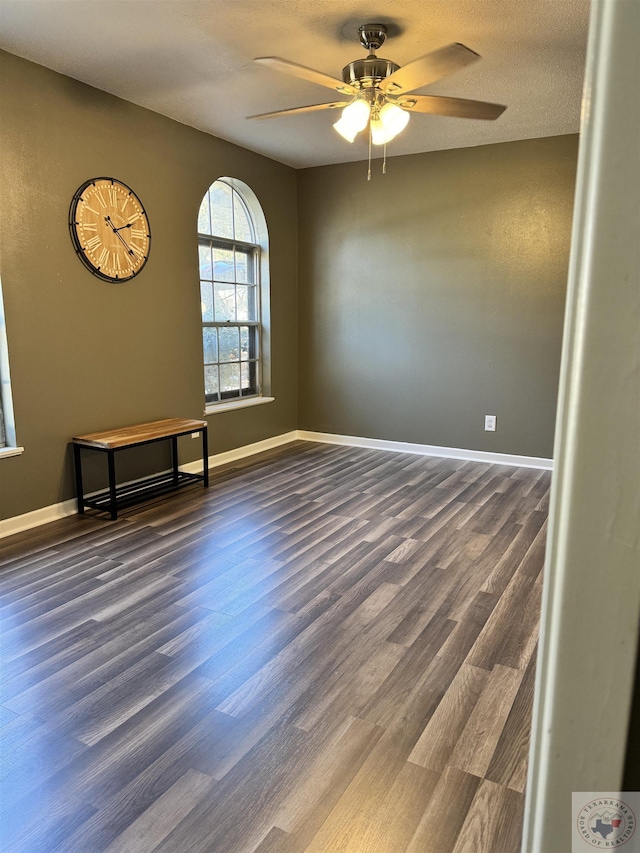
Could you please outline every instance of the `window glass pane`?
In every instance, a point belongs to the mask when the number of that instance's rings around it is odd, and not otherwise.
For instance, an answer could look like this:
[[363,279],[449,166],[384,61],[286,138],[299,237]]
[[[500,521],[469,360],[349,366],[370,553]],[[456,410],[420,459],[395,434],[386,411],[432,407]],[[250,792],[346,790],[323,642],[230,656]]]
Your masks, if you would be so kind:
[[257,361],[241,362],[241,374],[242,392],[244,396],[254,395],[258,393],[257,380],[258,371],[257,370]]
[[250,331],[248,327],[240,327],[240,342],[241,360],[245,361],[251,358],[250,351]]
[[213,301],[213,288],[211,282],[201,282],[200,286],[201,290],[201,304],[202,320],[205,322],[211,322],[214,320]]
[[253,273],[254,266],[253,259],[253,253],[239,250],[236,250],[235,254],[236,266],[236,282],[252,283],[254,278]]
[[241,388],[252,393],[255,390],[250,387],[250,363],[241,363]]
[[211,234],[209,203],[209,193],[207,193],[203,199],[199,212],[198,219],[198,233]]
[[[225,364],[220,366],[220,378],[221,392],[227,396],[239,396],[240,384],[240,364]],[[235,395],[228,393],[236,391]]]
[[203,330],[203,340],[204,362],[210,364],[218,361],[218,351],[217,328],[205,327]]
[[237,192],[233,192],[235,235],[236,239],[248,242],[255,242],[255,238],[251,221],[247,210]]
[[237,317],[238,321],[254,320],[255,318],[250,310],[250,304],[254,301],[250,296],[249,291],[254,289],[239,285],[236,287],[237,312]]
[[212,234],[231,239],[233,238],[233,218],[232,195],[231,187],[221,182],[216,181],[210,190],[212,223]]
[[246,287],[239,284],[236,289],[237,311],[237,319],[240,321],[244,320],[257,321],[257,301],[256,288],[253,286]]
[[213,247],[214,279],[218,281],[234,281],[234,268],[233,251],[216,247]]
[[239,337],[239,331],[238,327],[219,328],[219,346],[220,362],[239,361],[240,356]]
[[255,286],[247,289],[248,291],[248,311],[249,315],[248,319],[254,321],[259,321],[258,310],[258,298],[257,289]]
[[210,246],[199,244],[199,255],[200,279],[212,280],[212,269],[211,250]]
[[207,399],[218,399],[219,388],[218,381],[218,369],[217,365],[205,367],[205,394]]
[[250,359],[255,359],[259,358],[259,342],[258,327],[249,327],[249,355]]
[[233,285],[219,284],[214,284],[215,294],[215,319],[217,322],[236,321],[235,296],[235,288]]

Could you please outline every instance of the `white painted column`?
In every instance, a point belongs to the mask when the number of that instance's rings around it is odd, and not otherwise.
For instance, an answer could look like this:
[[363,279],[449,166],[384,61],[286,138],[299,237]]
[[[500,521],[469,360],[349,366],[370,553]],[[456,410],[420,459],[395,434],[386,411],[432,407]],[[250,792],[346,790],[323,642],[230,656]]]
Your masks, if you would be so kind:
[[587,63],[559,403],[542,624],[523,843],[524,853],[568,853],[571,849],[571,791],[619,791],[622,779],[640,609],[640,279],[640,194],[640,0],[593,0]]

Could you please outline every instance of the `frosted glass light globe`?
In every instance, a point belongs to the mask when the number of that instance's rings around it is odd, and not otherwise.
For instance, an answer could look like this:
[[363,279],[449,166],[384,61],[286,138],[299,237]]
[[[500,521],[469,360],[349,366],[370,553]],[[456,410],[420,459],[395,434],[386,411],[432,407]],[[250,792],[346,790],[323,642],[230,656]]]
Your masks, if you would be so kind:
[[392,103],[386,103],[382,108],[380,112],[380,120],[385,127],[391,138],[395,137],[398,134],[406,127],[410,117],[407,111]]

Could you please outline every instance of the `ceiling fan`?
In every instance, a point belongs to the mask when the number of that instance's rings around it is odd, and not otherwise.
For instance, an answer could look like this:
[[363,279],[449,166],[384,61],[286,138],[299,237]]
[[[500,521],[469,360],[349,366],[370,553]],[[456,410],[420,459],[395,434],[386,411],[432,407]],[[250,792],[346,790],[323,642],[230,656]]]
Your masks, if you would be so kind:
[[376,56],[376,52],[384,42],[388,33],[384,24],[368,23],[359,28],[360,43],[369,51],[367,57],[350,62],[342,70],[342,81],[321,72],[279,57],[261,57],[253,60],[264,66],[317,84],[338,92],[343,96],[342,100],[265,113],[247,117],[253,119],[261,119],[343,108],[342,116],[333,126],[347,141],[352,142],[360,131],[369,128],[369,153],[372,145],[385,145],[405,128],[412,112],[474,119],[495,120],[505,111],[505,106],[486,102],[450,97],[410,94],[415,90],[432,83],[482,57],[462,44],[453,43],[430,52],[401,67],[394,62]]

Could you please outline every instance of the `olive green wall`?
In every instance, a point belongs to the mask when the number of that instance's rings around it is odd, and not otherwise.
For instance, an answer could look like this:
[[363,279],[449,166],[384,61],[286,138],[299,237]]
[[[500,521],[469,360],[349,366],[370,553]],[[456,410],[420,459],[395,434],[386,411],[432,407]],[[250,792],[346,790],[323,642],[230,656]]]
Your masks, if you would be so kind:
[[[573,135],[392,158],[384,177],[376,161],[371,182],[366,181],[366,163],[355,163],[304,170],[298,173],[299,239],[299,429],[551,458],[552,451],[578,140]],[[497,414],[497,432],[484,433],[484,414]]]
[[[292,169],[4,52],[0,54],[2,170],[2,276],[18,444],[26,447],[23,456],[0,459],[0,518],[15,516],[74,496],[68,440],[73,434],[172,416],[202,417],[204,407],[196,235],[197,208],[206,189],[218,176],[232,176],[249,184],[263,206],[270,234],[272,347],[272,392],[277,402],[209,417],[211,453],[220,452],[295,429],[297,412],[296,174]],[[93,276],[75,256],[68,230],[68,210],[73,193],[88,177],[114,176],[132,187],[147,209],[153,235],[149,261],[138,277],[123,285],[108,284]],[[196,459],[200,443],[181,440],[181,460]]]
[[[269,228],[272,296],[272,390],[277,402],[209,417],[212,454],[299,429],[535,456],[551,456],[578,137],[567,136],[393,158],[383,178],[376,163],[370,184],[363,163],[308,169],[299,172],[9,54],[0,51],[2,274],[18,443],[26,447],[23,456],[0,459],[0,518],[12,517],[74,496],[69,437],[75,433],[172,416],[202,417],[203,399],[195,222],[201,196],[217,176],[233,176],[251,185],[263,207]],[[152,232],[151,258],[137,279],[122,285],[104,283],[90,274],[75,256],[66,224],[72,194],[89,176],[114,176],[133,187],[148,211]],[[133,476],[156,461],[137,453],[122,465]],[[199,443],[181,440],[181,460],[196,459]],[[483,432],[484,414],[498,415],[497,433]],[[89,459],[89,472],[101,471],[103,457]]]

